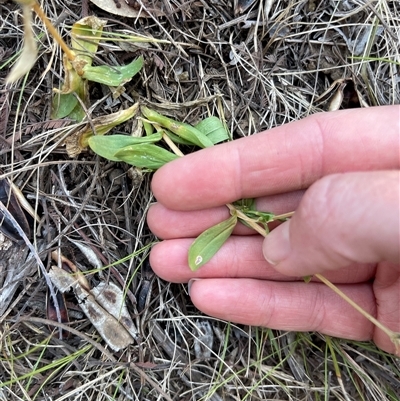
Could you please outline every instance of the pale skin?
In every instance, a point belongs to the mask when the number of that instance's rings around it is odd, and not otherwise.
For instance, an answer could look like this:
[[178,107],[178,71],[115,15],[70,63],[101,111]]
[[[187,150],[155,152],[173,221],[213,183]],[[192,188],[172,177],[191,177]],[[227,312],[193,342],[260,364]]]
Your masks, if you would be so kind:
[[[322,273],[368,312],[393,331],[400,332],[400,154],[400,105],[319,114],[253,136],[199,151],[168,164],[155,173],[151,187],[158,202],[148,212],[148,226],[162,241],[152,248],[150,262],[154,271],[165,280],[182,283],[191,280],[190,295],[195,306],[206,314],[238,323],[294,331],[316,331],[341,338],[374,341],[379,348],[391,353],[399,353],[389,338],[322,283],[315,280],[307,284],[302,280],[303,276]],[[230,213],[224,205],[239,198],[257,198],[257,209],[280,214],[295,210],[292,219],[273,229],[266,239],[243,226],[237,226],[233,235],[212,260],[196,272],[190,272],[187,261],[188,249],[194,238],[207,228],[227,218]]]

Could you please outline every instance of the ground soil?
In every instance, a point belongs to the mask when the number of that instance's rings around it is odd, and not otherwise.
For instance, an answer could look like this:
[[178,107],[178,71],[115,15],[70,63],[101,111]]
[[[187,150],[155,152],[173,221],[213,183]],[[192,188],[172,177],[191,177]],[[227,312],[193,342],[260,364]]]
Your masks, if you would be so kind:
[[[35,251],[29,250],[23,238],[0,238],[0,400],[244,400],[400,400],[399,360],[378,350],[373,344],[333,339],[317,333],[289,333],[231,324],[204,316],[192,305],[185,285],[167,283],[153,275],[147,261],[149,246],[156,240],[145,224],[146,209],[153,200],[150,188],[151,174],[122,163],[106,161],[87,149],[75,157],[68,156],[64,141],[78,130],[78,124],[67,119],[51,120],[52,88],[59,88],[63,80],[62,53],[35,16],[34,27],[40,46],[38,60],[27,78],[6,87],[5,80],[16,52],[21,48],[23,40],[20,6],[11,1],[0,1],[0,177],[5,190],[13,182],[41,218],[38,225],[27,215],[29,230],[26,234]],[[72,23],[90,14],[109,21],[103,32],[138,34],[163,41],[138,42],[101,41],[95,64],[123,65],[142,55],[146,61],[140,74],[127,84],[116,99],[108,86],[90,83],[90,118],[116,112],[138,101],[172,118],[194,124],[210,114],[223,118],[235,139],[332,109],[400,103],[399,63],[400,15],[398,1],[306,1],[199,0],[144,3],[154,16],[141,14],[136,19],[113,15],[87,1],[53,0],[42,5],[67,42]],[[88,278],[90,287],[109,280],[125,290],[127,306],[138,333],[134,343],[119,351],[109,349],[83,311],[73,292],[65,293],[65,304],[70,318],[61,325],[49,311],[51,294],[45,272],[58,261],[50,253],[56,250],[82,271],[95,270]],[[137,121],[132,119],[112,131],[129,135],[137,131]]]

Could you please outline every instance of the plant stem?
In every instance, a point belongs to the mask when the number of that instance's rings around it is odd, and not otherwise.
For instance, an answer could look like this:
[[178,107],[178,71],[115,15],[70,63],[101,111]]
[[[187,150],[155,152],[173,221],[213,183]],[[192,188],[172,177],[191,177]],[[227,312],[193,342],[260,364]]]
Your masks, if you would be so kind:
[[232,213],[234,211],[237,215],[238,218],[244,221],[252,228],[265,238],[267,234],[263,228],[259,225],[252,219],[247,216],[233,205],[231,204],[226,204],[226,205]]
[[183,157],[184,155],[180,150],[170,138],[165,132],[163,132],[162,137],[163,139],[174,153],[178,156]]
[[271,221],[281,220],[286,219],[293,216],[295,212],[293,211],[291,212],[286,213],[279,215],[277,215],[273,216],[273,220]]
[[[400,347],[400,334],[391,330],[385,326],[362,308],[350,298],[331,282],[322,275],[320,274],[314,274],[314,276],[331,289],[344,300],[371,322],[377,327],[387,334],[396,347],[396,353]],[[241,211],[236,209],[234,205],[230,204],[225,205],[232,211],[236,211],[238,218],[243,220],[263,237],[267,237],[267,234],[264,229],[260,226],[252,219],[243,214]],[[285,218],[292,216],[295,212],[291,212],[274,217],[274,220]]]
[[344,293],[337,287],[322,275],[320,274],[315,274],[313,275],[331,289],[360,313],[377,327],[387,334],[395,345],[397,350],[400,345],[400,339],[399,334],[391,330],[385,326],[362,308]]
[[35,1],[32,7],[35,12],[39,17],[45,25],[49,32],[60,46],[63,51],[69,60],[72,61],[76,58],[75,54],[68,46],[59,34],[57,30],[48,18],[44,11],[43,10],[37,2]]

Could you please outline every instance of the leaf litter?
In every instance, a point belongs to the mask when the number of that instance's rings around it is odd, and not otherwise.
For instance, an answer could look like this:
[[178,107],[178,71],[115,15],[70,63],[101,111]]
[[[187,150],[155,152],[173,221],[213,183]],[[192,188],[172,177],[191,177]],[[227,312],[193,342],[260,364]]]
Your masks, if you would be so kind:
[[[60,340],[45,324],[34,323],[35,318],[45,319],[45,281],[25,249],[12,242],[0,249],[0,281],[2,300],[0,322],[0,394],[8,399],[28,396],[35,399],[110,399],[171,399],[180,396],[190,399],[310,399],[326,397],[333,399],[389,399],[400,390],[398,361],[368,344],[333,339],[329,342],[319,333],[296,334],[236,325],[206,317],[194,309],[184,287],[144,275],[141,266],[147,262],[148,249],[155,239],[145,225],[145,213],[152,199],[149,174],[123,163],[99,158],[84,147],[74,159],[66,153],[65,140],[83,128],[82,124],[70,122],[68,127],[46,125],[51,113],[52,89],[63,84],[62,56],[39,22],[34,19],[33,34],[40,39],[37,62],[23,83],[5,86],[4,81],[10,70],[13,56],[22,45],[21,11],[13,2],[1,1],[0,46],[5,50],[0,71],[2,97],[8,96],[1,115],[7,115],[8,123],[1,130],[2,142],[12,145],[0,147],[1,179],[10,179],[23,193],[41,218],[38,224],[28,219],[31,229],[30,238],[45,266],[50,270],[52,250],[57,249],[83,271],[89,270],[87,258],[73,242],[82,241],[98,255],[104,267],[87,276],[92,289],[107,283],[122,290],[125,303],[138,331],[138,341],[117,352],[111,364],[106,363],[109,354],[93,347],[78,355],[88,345],[75,335]],[[184,3],[178,10],[173,2],[156,2],[157,10],[145,17],[114,18],[96,6],[87,3],[91,14],[106,21],[93,65],[124,66],[143,56],[144,66],[137,76],[116,91],[101,82],[89,84],[85,129],[99,118],[126,110],[137,102],[171,119],[201,129],[198,124],[213,116],[226,123],[229,132],[237,139],[320,111],[343,107],[349,82],[361,105],[380,105],[398,103],[400,98],[398,35],[399,10],[395,2],[265,1],[231,2],[223,1],[204,4],[199,1]],[[82,18],[83,6],[70,3],[70,14],[63,13],[63,5],[57,1],[43,6],[64,37],[70,38],[72,25]],[[70,319],[69,326],[100,344],[106,345],[91,322],[83,317]],[[111,134],[130,136],[137,130],[137,120],[128,119],[111,129]],[[51,373],[39,370],[51,363],[61,363],[66,354],[71,356],[67,363]],[[70,291],[65,293],[67,309],[83,309]],[[145,46],[135,46],[129,35],[150,38]],[[334,373],[334,358],[341,358],[341,380]],[[144,278],[151,284],[149,295],[139,294]],[[142,367],[141,375],[129,365],[130,361]],[[136,302],[138,296],[145,301],[138,312]],[[205,341],[203,326],[211,333]],[[198,350],[205,343],[206,357]],[[131,176],[141,178],[134,186]],[[42,124],[41,131],[28,129]]]

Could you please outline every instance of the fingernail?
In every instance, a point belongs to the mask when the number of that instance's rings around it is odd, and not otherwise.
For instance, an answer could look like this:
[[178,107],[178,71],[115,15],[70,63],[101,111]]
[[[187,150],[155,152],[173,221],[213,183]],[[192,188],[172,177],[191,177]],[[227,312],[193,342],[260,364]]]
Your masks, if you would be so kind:
[[191,287],[193,283],[193,282],[198,281],[201,279],[195,278],[192,279],[190,279],[188,283],[188,293],[190,297],[190,295]]
[[269,233],[265,239],[263,245],[263,250],[264,258],[272,265],[276,265],[288,257],[291,251],[291,248],[289,234],[289,227],[290,221],[287,221],[276,228]]

